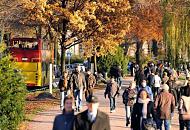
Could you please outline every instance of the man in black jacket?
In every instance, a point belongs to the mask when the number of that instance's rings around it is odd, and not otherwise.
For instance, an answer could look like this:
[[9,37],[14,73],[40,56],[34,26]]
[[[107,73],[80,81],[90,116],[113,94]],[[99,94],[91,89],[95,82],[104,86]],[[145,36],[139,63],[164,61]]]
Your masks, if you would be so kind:
[[81,113],[77,114],[74,121],[73,130],[108,130],[112,129],[110,127],[109,116],[105,113],[98,110],[99,105],[98,98],[94,96],[89,96],[87,99],[87,103],[88,109]]

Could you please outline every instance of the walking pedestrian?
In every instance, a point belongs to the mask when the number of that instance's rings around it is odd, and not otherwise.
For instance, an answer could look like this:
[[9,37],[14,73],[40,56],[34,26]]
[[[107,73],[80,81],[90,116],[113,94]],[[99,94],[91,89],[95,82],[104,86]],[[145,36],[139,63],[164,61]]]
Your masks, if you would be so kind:
[[109,116],[105,113],[98,110],[99,105],[98,98],[95,96],[89,96],[87,99],[87,105],[88,109],[83,112],[78,114],[79,115],[76,115],[73,126],[73,130],[109,130],[111,129],[110,126]]
[[122,95],[124,106],[125,104],[126,118],[126,126],[128,126],[130,124],[131,114],[133,107],[134,104],[136,100],[137,95],[136,84],[134,81],[130,83],[129,87],[125,89],[123,95]]
[[154,79],[154,85],[153,90],[154,96],[155,98],[157,94],[158,95],[161,84],[161,79],[158,74],[158,72],[156,72],[154,77],[155,81]]
[[135,74],[135,76],[134,80],[136,81],[136,85],[139,86],[140,86],[141,82],[146,79],[145,74],[144,76],[144,72],[141,67]]
[[175,101],[174,96],[170,93],[169,92],[169,86],[166,84],[165,83],[162,87],[163,90],[161,92],[157,97],[155,101],[155,107],[157,114],[158,119],[157,121],[157,125],[160,130],[162,130],[162,124],[164,120],[164,124],[165,130],[170,130],[170,125],[171,119],[173,115],[175,106]]
[[164,72],[162,79],[162,84],[167,84],[169,79],[168,75],[167,77],[167,72]]
[[58,85],[60,92],[60,109],[63,110],[64,106],[64,99],[67,95],[68,87],[68,73],[66,70],[64,73],[63,71],[63,76],[61,76],[59,81]]
[[147,79],[148,83],[146,84],[152,89],[153,89],[155,84],[155,77],[154,70],[152,70],[150,75],[149,75]]
[[187,66],[185,68],[186,80],[189,80],[190,74],[188,69]]
[[132,61],[130,67],[131,76],[133,77],[134,75],[134,63]]
[[154,123],[154,124],[151,125],[154,125],[155,124],[154,122],[155,120],[154,108],[154,104],[149,97],[149,96],[148,92],[144,89],[142,89],[138,94],[137,102],[134,105],[132,113],[131,122],[131,128],[134,130],[146,130],[145,126],[145,122],[146,122],[151,119],[154,120],[151,122]]
[[69,82],[70,87],[73,92],[73,95],[75,99],[76,111],[80,111],[82,107],[82,101],[83,93],[83,89],[85,92],[86,86],[86,82],[85,78],[84,73],[80,72],[80,66],[77,66],[75,69],[75,70],[71,75]]
[[87,71],[86,80],[87,84],[87,88],[85,92],[85,98],[86,98],[91,95],[92,97],[93,93],[93,90],[95,86],[96,82],[96,78],[95,77],[91,72],[90,70]]
[[121,87],[122,82],[122,78],[123,74],[121,66],[117,66],[116,71],[116,80],[117,82],[119,87]]
[[145,89],[149,95],[150,98],[152,102],[153,100],[153,93],[151,88],[147,85],[146,80],[142,80],[141,84],[138,89],[138,93],[141,89]]
[[180,130],[184,130],[186,126],[186,129],[189,130],[190,130],[190,95],[185,95],[187,96],[182,96],[180,100],[179,106],[178,110],[179,108],[179,118]]
[[110,110],[111,114],[113,112],[115,112],[116,104],[116,100],[115,102],[116,97],[119,93],[117,92],[119,92],[119,88],[117,84],[117,82],[115,82],[114,78],[111,78],[109,82],[108,81],[107,85],[104,95],[106,99],[106,96],[107,94],[110,101]]
[[66,96],[64,99],[64,106],[63,113],[59,115],[56,116],[54,120],[53,126],[53,130],[72,130],[74,118],[74,110],[72,109],[73,103],[73,97],[71,96]]

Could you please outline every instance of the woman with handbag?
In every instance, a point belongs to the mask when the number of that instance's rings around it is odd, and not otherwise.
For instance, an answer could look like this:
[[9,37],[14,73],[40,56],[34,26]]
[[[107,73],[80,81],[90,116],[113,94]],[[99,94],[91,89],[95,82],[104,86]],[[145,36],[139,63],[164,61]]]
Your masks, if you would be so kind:
[[140,90],[137,97],[137,101],[134,105],[132,113],[131,122],[131,128],[134,130],[141,130],[156,129],[155,117],[154,110],[154,104],[149,97],[149,95],[145,89],[141,89],[143,90]]

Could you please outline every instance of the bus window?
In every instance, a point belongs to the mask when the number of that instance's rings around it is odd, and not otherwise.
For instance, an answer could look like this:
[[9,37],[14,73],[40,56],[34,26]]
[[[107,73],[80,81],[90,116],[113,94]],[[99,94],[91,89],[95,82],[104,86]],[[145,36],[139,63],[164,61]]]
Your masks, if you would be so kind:
[[34,42],[22,41],[13,41],[13,47],[17,48],[26,49],[30,49],[37,50],[38,48],[38,42]]

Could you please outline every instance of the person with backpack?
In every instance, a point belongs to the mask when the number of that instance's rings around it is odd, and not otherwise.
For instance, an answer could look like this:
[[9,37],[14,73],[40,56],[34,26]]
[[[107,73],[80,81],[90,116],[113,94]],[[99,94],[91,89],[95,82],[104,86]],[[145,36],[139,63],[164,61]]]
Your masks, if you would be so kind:
[[130,123],[131,114],[133,107],[134,104],[136,100],[137,92],[136,88],[136,84],[134,81],[130,83],[129,87],[125,89],[122,96],[124,105],[125,105],[126,115],[126,125],[127,127]]

